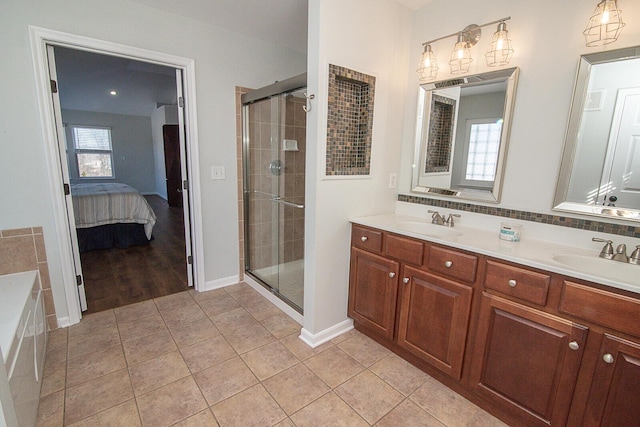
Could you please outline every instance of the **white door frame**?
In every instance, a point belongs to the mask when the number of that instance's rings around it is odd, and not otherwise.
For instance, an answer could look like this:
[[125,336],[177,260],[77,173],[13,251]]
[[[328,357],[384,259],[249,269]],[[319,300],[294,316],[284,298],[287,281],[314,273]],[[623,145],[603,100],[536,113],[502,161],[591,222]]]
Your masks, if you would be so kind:
[[182,70],[184,81],[184,100],[187,111],[185,126],[187,135],[187,157],[189,190],[188,194],[191,214],[191,233],[193,249],[193,280],[195,289],[199,290],[205,286],[204,277],[202,230],[202,220],[197,123],[195,77],[195,62],[191,59],[86,37],[33,26],[29,26],[30,41],[46,158],[53,209],[55,227],[68,312],[68,319],[58,319],[63,327],[80,322],[81,312],[76,283],[73,260],[73,252],[69,236],[66,208],[61,171],[54,110],[51,100],[49,74],[46,52],[46,45],[57,45],[97,53],[130,58],[136,60],[154,63]]

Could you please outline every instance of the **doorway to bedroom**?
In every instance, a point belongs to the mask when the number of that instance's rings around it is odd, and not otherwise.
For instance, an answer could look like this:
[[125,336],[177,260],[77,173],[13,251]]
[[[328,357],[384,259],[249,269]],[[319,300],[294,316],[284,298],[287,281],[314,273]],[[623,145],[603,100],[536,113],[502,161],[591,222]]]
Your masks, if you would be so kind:
[[64,182],[68,183],[72,203],[68,203],[70,232],[74,247],[76,268],[84,288],[85,302],[81,300],[81,305],[89,314],[187,290],[191,282],[189,208],[189,200],[183,187],[186,177],[186,148],[180,97],[180,69],[122,57],[74,49],[62,46],[48,46],[49,62],[53,63],[61,116],[62,128],[58,133]]

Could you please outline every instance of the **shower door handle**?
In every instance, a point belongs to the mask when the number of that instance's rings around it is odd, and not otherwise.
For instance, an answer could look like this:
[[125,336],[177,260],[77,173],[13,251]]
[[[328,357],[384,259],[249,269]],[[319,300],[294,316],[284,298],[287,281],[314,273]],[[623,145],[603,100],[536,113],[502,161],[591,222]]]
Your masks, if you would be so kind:
[[274,197],[270,199],[271,201],[282,204],[300,209],[304,209],[304,205],[297,204],[290,202],[284,200],[279,197]]

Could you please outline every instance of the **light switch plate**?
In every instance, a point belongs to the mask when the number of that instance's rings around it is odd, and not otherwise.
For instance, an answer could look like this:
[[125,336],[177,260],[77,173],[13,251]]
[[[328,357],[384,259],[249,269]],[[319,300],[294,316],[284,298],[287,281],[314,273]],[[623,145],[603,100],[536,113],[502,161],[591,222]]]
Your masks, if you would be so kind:
[[389,189],[395,189],[397,186],[397,174],[395,173],[390,173],[389,176]]
[[226,178],[225,175],[225,167],[223,166],[212,166],[211,169],[211,179],[214,180],[223,180]]

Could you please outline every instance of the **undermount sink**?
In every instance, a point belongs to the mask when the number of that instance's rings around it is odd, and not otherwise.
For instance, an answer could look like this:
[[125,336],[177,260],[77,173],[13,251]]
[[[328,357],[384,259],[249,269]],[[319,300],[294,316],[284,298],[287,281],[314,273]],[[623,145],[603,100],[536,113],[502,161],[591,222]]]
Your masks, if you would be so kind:
[[557,254],[552,256],[554,261],[580,272],[610,279],[634,285],[640,286],[640,265],[635,265],[601,258],[593,256],[589,256],[570,254]]
[[406,231],[434,237],[453,237],[462,236],[461,232],[455,229],[440,225],[433,224],[428,222],[414,221],[399,221],[394,224],[399,228]]

